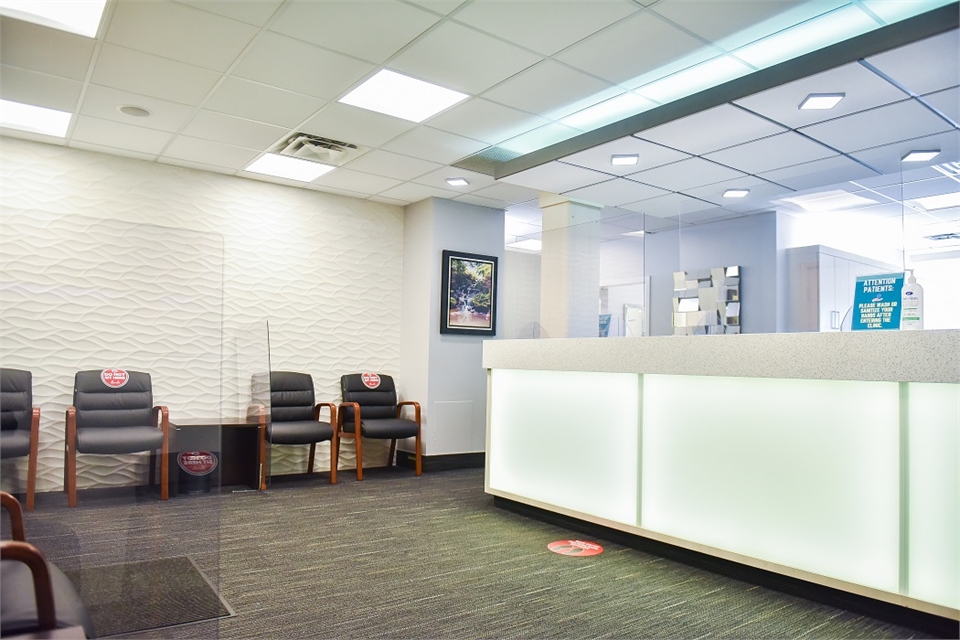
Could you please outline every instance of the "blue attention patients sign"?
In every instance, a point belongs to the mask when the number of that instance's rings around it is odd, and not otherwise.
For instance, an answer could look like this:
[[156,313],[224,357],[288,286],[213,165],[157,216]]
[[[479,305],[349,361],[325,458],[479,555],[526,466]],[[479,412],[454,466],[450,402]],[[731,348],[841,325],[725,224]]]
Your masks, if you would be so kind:
[[851,330],[898,330],[900,326],[902,288],[904,280],[904,273],[892,273],[857,277]]

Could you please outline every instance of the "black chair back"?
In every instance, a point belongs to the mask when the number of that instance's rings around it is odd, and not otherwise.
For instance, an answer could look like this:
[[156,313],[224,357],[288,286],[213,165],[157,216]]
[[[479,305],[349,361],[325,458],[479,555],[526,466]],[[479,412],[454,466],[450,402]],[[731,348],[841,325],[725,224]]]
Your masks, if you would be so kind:
[[0,368],[0,430],[4,431],[22,429],[29,432],[31,426],[32,406],[32,372],[23,370],[6,368]]
[[271,420],[275,422],[310,421],[314,419],[315,393],[313,380],[311,375],[302,373],[281,371],[270,372],[270,406]]
[[[394,419],[397,415],[397,394],[393,378],[388,375],[363,373],[345,375],[341,377],[341,390],[343,402],[355,402],[360,405],[362,419],[366,420],[387,419]],[[354,412],[352,407],[344,407],[340,410],[344,413],[343,423],[347,424],[354,420]]]
[[154,426],[152,413],[153,403],[151,378],[149,373],[130,371],[126,372],[126,381],[121,384],[109,373],[116,370],[103,370],[81,371],[76,373],[73,402],[77,415],[77,429],[81,430],[88,426],[102,428],[117,428],[139,426]]

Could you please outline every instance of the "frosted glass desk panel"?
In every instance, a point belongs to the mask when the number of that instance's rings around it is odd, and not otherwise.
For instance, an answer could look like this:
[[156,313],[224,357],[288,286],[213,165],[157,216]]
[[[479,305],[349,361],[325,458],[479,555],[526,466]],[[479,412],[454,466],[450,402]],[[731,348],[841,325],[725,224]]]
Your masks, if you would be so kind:
[[908,387],[909,401],[909,583],[908,594],[912,597],[960,609],[960,470],[960,385],[910,383]]
[[897,383],[644,375],[641,527],[763,560],[894,592],[898,589],[899,420]]
[[490,488],[635,526],[637,515],[638,422],[639,378],[636,374],[509,370],[493,369],[491,373],[490,447],[488,451]]

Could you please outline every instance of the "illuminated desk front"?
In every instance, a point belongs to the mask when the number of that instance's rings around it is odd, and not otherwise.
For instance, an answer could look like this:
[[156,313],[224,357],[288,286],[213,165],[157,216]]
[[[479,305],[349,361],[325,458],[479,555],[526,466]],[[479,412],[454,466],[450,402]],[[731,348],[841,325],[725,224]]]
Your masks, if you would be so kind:
[[498,340],[484,342],[483,366],[488,370],[487,493],[693,550],[949,618],[960,617],[960,331],[921,331],[744,335],[621,339]]

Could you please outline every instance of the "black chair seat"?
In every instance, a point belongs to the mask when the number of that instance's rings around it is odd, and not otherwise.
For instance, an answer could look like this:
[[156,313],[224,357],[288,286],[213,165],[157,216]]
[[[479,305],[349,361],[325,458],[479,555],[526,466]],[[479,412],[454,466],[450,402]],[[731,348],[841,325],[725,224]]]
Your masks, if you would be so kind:
[[300,445],[313,443],[332,439],[334,432],[333,426],[326,422],[308,420],[310,421],[273,422],[268,425],[267,439],[273,444]]
[[361,418],[361,436],[373,439],[401,439],[413,437],[417,435],[419,428],[415,421],[404,419],[365,419]]
[[77,450],[82,453],[105,454],[116,454],[129,453],[159,449],[163,442],[163,432],[153,426],[130,426],[122,428],[106,427],[101,428],[89,427],[77,431]]
[[19,430],[9,430],[5,431],[0,431],[0,458],[5,459],[10,458],[27,456],[30,452],[31,439],[29,431]]
[[[37,630],[38,622],[32,574],[28,566],[16,560],[2,560],[0,564],[0,582],[2,586],[0,593],[0,635],[5,636],[31,632]],[[55,604],[57,628],[82,626],[87,638],[95,638],[96,634],[92,621],[74,586],[67,576],[54,565],[46,562],[50,575]]]

